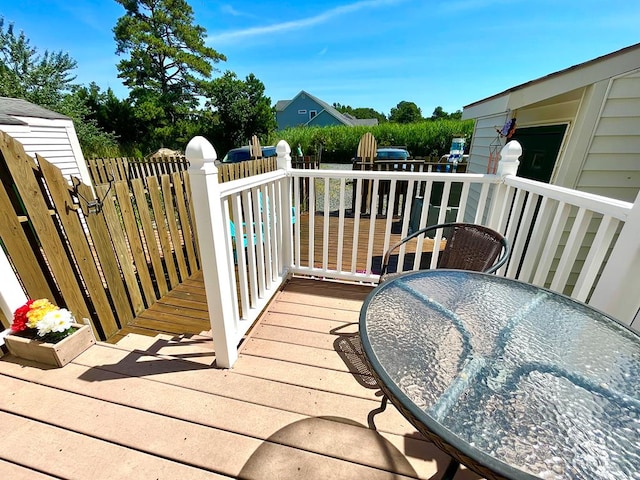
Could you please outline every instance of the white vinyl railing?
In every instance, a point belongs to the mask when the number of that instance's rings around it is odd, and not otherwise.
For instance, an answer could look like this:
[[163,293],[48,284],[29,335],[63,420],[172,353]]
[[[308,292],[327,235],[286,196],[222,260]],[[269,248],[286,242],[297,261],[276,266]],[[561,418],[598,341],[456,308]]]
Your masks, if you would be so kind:
[[283,162],[276,171],[219,184],[215,162],[217,155],[210,143],[202,137],[194,137],[187,146],[186,156],[190,163],[189,172],[203,274],[217,365],[224,368],[230,368],[238,357],[237,348],[242,338],[286,278],[291,261],[292,226],[290,178],[285,174],[291,167]]
[[[393,242],[426,225],[456,221],[484,224],[501,232],[509,241],[512,251],[509,261],[496,273],[549,288],[589,303],[630,324],[640,307],[640,292],[635,277],[639,261],[640,202],[633,204],[515,177],[520,149],[519,144],[512,142],[505,146],[497,175],[389,171],[301,170],[291,169],[290,146],[283,141],[278,144],[278,171],[222,184],[218,184],[214,149],[205,139],[196,136],[187,148],[198,235],[217,361],[220,367],[230,367],[237,357],[237,344],[289,273],[373,284],[378,282],[381,257]],[[418,240],[413,267],[420,265],[422,240]],[[626,257],[616,249],[617,243],[633,247]],[[405,251],[401,248],[397,265],[403,266]],[[437,247],[431,258],[431,267],[437,264]],[[434,246],[440,245],[439,233],[434,240]],[[612,295],[611,291],[624,293],[623,297]]]

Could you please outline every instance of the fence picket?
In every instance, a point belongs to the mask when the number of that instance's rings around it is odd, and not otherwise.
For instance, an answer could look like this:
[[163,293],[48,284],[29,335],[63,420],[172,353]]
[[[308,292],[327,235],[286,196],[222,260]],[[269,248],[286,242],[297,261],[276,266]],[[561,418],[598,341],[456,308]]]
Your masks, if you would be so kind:
[[173,194],[171,182],[169,175],[164,175],[161,177],[162,195],[164,202],[166,216],[169,228],[170,236],[174,249],[175,254],[182,282],[188,277],[188,273],[181,240],[176,218],[176,212],[173,200]]
[[148,307],[154,304],[156,300],[156,295],[148,268],[143,245],[138,225],[135,211],[131,199],[127,183],[123,181],[115,183],[116,194],[128,242],[147,306]]
[[20,277],[20,279],[26,290],[27,295],[32,298],[46,298],[53,299],[54,297],[26,235],[2,182],[0,182],[0,236],[11,260]]
[[147,188],[150,196],[154,218],[156,219],[156,228],[158,233],[163,254],[165,267],[169,278],[169,286],[172,288],[179,284],[179,279],[176,265],[169,236],[168,227],[166,220],[162,202],[160,195],[160,186],[157,177],[147,177]]
[[[100,322],[101,327],[107,339],[118,331],[118,326],[105,291],[102,280],[98,271],[93,254],[90,249],[77,211],[71,207],[74,203],[69,191],[69,186],[61,171],[41,156],[36,155],[42,173],[46,181],[49,193],[58,213],[58,217],[64,229],[65,235],[75,258],[76,264],[82,276],[87,291],[85,295],[90,296]],[[101,337],[93,319],[92,324],[96,336]]]
[[198,268],[191,229],[189,217],[185,200],[185,192],[181,173],[177,172],[171,175],[173,185],[182,235],[182,240],[186,248],[187,257],[189,264],[189,270],[191,274],[195,273]]
[[162,263],[158,249],[158,245],[149,210],[147,207],[147,198],[142,179],[132,179],[131,184],[133,191],[141,226],[142,226],[147,251],[154,273],[154,277],[158,286],[160,296],[164,296],[169,292]]
[[[191,189],[189,173],[185,170],[183,173],[184,189],[187,200],[188,208],[190,217],[192,221],[191,222],[192,233],[194,238],[196,257],[197,259],[198,252],[200,252],[197,230],[197,226],[195,220],[195,215],[193,203],[192,198],[192,193]],[[197,265],[200,265],[199,261]],[[185,161],[186,164],[186,158]]]
[[12,156],[15,161],[8,161],[7,166],[14,180],[18,192],[23,199],[30,199],[24,203],[32,226],[41,244],[42,249],[68,309],[80,318],[90,318],[89,309],[81,293],[74,273],[67,259],[67,255],[60,236],[52,233],[58,231],[43,197],[41,189],[34,174],[37,168],[32,158],[26,154],[22,145],[14,141],[5,132],[0,132],[2,139],[0,146],[5,156]]
[[79,200],[84,213],[91,236],[92,241],[101,266],[103,275],[107,284],[120,325],[124,326],[133,320],[133,316],[132,309],[121,276],[120,268],[111,242],[111,238],[103,211],[93,214],[88,214],[86,199],[94,199],[93,194],[91,189],[88,185],[81,183],[79,179],[74,178],[74,183],[80,196]]
[[[134,266],[130,255],[125,233],[121,221],[120,216],[116,208],[116,200],[115,195],[109,194],[103,204],[103,211],[105,220],[114,249],[119,262],[123,277],[127,286],[127,290],[131,299],[132,307],[135,314],[138,314],[145,310],[142,294],[137,280]],[[97,193],[100,198],[104,198],[107,193],[107,186],[96,186]]]

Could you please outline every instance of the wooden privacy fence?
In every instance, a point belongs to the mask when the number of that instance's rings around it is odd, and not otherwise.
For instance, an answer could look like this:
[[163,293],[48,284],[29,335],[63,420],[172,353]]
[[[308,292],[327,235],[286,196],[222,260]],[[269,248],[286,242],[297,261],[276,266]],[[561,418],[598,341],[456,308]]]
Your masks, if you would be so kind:
[[28,297],[33,298],[47,298],[69,309],[79,319],[89,319],[97,336],[106,340],[199,268],[199,260],[187,172],[178,172],[96,186],[96,192],[75,177],[71,186],[59,169],[37,154],[37,163],[26,154],[21,144],[0,131],[0,241]]
[[221,183],[273,171],[277,169],[277,157],[269,157],[233,163],[218,164],[218,181]]
[[151,176],[155,176],[159,177],[166,174],[171,174],[184,171],[188,168],[188,162],[184,156],[179,155],[177,156],[155,156],[147,159],[143,158],[130,158],[126,157],[116,158],[93,158],[87,160],[88,168],[94,185],[106,184],[112,181],[130,180],[136,178],[146,178]]

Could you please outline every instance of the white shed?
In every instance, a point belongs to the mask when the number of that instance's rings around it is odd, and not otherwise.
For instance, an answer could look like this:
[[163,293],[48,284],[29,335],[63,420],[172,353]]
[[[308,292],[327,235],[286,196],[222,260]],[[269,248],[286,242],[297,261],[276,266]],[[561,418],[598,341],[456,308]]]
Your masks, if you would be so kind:
[[516,119],[516,129],[511,138],[519,141],[524,148],[518,175],[582,191],[598,194],[630,202],[634,201],[640,189],[640,43],[512,88],[464,107],[463,118],[476,120],[472,142],[470,146],[468,172],[485,173],[495,167],[495,155],[508,139],[499,133],[512,119]]
[[85,184],[92,185],[90,176],[77,136],[72,120],[68,117],[39,106],[22,99],[0,97],[0,129],[18,141],[24,146],[26,153],[34,157],[37,153],[59,168],[67,178],[74,176],[81,178]]

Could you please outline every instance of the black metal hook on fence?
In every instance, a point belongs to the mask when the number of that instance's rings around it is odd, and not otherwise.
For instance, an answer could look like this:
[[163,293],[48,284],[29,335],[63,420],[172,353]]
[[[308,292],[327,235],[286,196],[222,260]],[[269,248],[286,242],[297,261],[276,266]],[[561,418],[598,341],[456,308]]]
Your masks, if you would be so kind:
[[74,193],[79,197],[86,202],[87,206],[87,215],[101,213],[104,202],[108,195],[115,181],[113,174],[107,174],[108,178],[108,185],[109,185],[107,190],[101,199],[97,198],[93,200],[89,200],[82,195],[78,190],[78,184],[75,185]]

